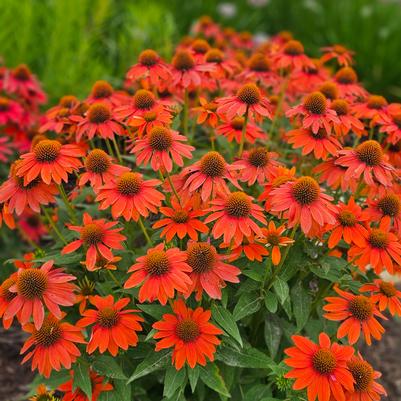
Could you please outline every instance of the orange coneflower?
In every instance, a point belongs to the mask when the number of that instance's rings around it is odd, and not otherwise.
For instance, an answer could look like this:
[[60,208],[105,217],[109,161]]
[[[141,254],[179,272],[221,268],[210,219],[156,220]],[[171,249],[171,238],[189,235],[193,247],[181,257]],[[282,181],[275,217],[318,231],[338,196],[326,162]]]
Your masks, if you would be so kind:
[[188,265],[193,269],[189,275],[193,283],[189,287],[185,297],[190,296],[192,292],[196,292],[195,298],[199,301],[202,297],[203,289],[212,299],[221,299],[222,294],[220,290],[226,286],[226,281],[234,283],[239,283],[238,275],[242,272],[237,267],[223,262],[224,259],[227,259],[227,255],[223,256],[218,254],[214,246],[207,242],[189,242],[186,251]]
[[367,99],[359,103],[357,103],[352,106],[352,110],[356,117],[361,119],[372,120],[388,115],[388,103],[386,99],[382,96],[378,95],[370,95]]
[[32,151],[21,156],[21,161],[16,166],[16,175],[19,177],[24,177],[24,185],[26,186],[39,176],[47,185],[53,181],[59,185],[61,181],[68,182],[68,174],[79,169],[82,165],[80,158],[84,154],[79,146],[74,144],[68,144],[62,145],[59,141],[44,139],[39,142],[33,147]]
[[211,71],[209,73],[212,78],[219,80],[232,77],[234,73],[240,69],[239,64],[236,60],[229,56],[223,53],[220,49],[216,48],[211,48],[205,55],[205,62],[213,65],[214,69]]
[[176,290],[182,293],[186,293],[191,282],[188,273],[192,270],[186,261],[186,253],[176,248],[170,248],[164,251],[164,244],[160,244],[155,247],[148,249],[147,254],[136,259],[136,263],[129,268],[128,272],[132,272],[132,274],[125,283],[124,288],[132,288],[143,282],[139,291],[139,302],[142,303],[147,300],[153,302],[156,298],[164,306],[167,302],[168,298],[173,298]]
[[122,298],[115,302],[112,295],[101,297],[97,295],[89,298],[89,302],[96,307],[96,310],[92,309],[88,309],[82,313],[83,317],[77,323],[77,327],[86,327],[93,324],[89,341],[87,347],[87,353],[92,354],[97,348],[101,354],[108,350],[112,356],[116,356],[119,349],[127,350],[129,346],[136,346],[138,342],[138,337],[137,332],[142,330],[140,323],[144,321],[142,317],[134,313],[140,311],[132,309],[123,310],[131,300],[130,298]]
[[324,317],[329,320],[336,321],[343,321],[337,331],[337,337],[340,339],[347,336],[350,344],[355,344],[358,340],[362,331],[367,344],[372,345],[371,337],[380,340],[385,330],[381,324],[377,321],[376,316],[386,319],[379,311],[371,298],[361,295],[355,295],[335,287],[335,290],[341,297],[326,297],[325,300],[329,303],[322,308],[325,312]]
[[320,60],[324,63],[330,60],[335,59],[340,66],[344,66],[346,67],[354,63],[353,57],[354,53],[353,51],[348,49],[342,45],[336,44],[332,46],[322,47],[323,54]]
[[253,198],[240,190],[213,200],[210,202],[212,206],[208,210],[211,214],[205,219],[205,224],[215,221],[212,230],[212,234],[215,239],[223,237],[225,243],[230,243],[232,239],[235,245],[239,245],[245,236],[249,236],[253,233],[258,236],[262,236],[261,228],[255,223],[253,218],[263,224],[267,224],[262,208],[253,202]]
[[82,246],[86,249],[86,266],[88,270],[93,271],[95,266],[98,251],[106,260],[112,261],[114,257],[110,249],[115,249],[119,250],[123,249],[122,242],[126,240],[125,236],[119,233],[124,228],[112,228],[119,223],[117,222],[108,222],[104,219],[93,219],[88,213],[84,213],[83,218],[83,226],[76,226],[70,225],[67,227],[71,230],[80,233],[80,239],[72,242],[64,247],[61,252],[63,254],[67,254],[75,251]]
[[369,228],[365,236],[363,246],[353,245],[348,252],[348,256],[364,272],[369,265],[374,269],[375,273],[380,274],[385,267],[390,274],[394,274],[394,265],[401,265],[401,244],[400,240],[395,234],[390,231],[389,222],[388,220],[382,220],[378,228]]
[[24,185],[24,178],[16,176],[16,167],[22,162],[19,160],[14,163],[10,168],[10,178],[3,183],[0,187],[0,203],[8,203],[8,209],[10,213],[14,212],[18,215],[20,215],[28,208],[35,212],[40,213],[40,206],[55,202],[55,196],[58,192],[56,187],[52,182],[49,186],[40,180],[39,176],[26,185]]
[[85,99],[85,103],[91,105],[95,103],[99,103],[99,102],[107,104],[112,108],[120,105],[123,103],[127,103],[128,96],[121,92],[115,91],[111,84],[104,80],[99,80],[94,83],[92,87],[90,95]]
[[374,122],[379,125],[380,125],[379,132],[386,133],[388,142],[392,144],[396,144],[401,138],[401,107],[397,106],[393,108],[390,104],[388,114],[382,114],[375,118]]
[[167,207],[160,207],[160,212],[167,217],[157,221],[152,227],[157,229],[163,227],[164,227],[160,235],[161,238],[166,237],[166,241],[169,242],[176,236],[182,240],[187,234],[192,240],[197,241],[198,237],[198,231],[205,234],[209,230],[207,226],[197,218],[199,218],[207,213],[203,210],[193,208],[192,202],[188,201],[185,205],[181,206],[174,198],[171,201],[171,208]]
[[91,297],[95,296],[95,289],[96,283],[88,279],[86,275],[82,280],[78,282],[78,290],[76,296],[76,302],[79,306],[79,313],[82,315],[83,312],[86,308],[87,303]]
[[361,292],[369,292],[372,301],[377,304],[379,310],[383,311],[388,308],[392,316],[396,315],[401,316],[401,292],[395,286],[393,282],[389,282],[379,279],[375,279],[372,283],[366,284],[362,286],[359,290]]
[[347,180],[351,178],[359,179],[363,174],[363,179],[367,184],[372,186],[375,185],[374,178],[381,184],[384,186],[392,186],[392,175],[395,168],[386,161],[387,157],[384,153],[380,144],[373,140],[368,140],[358,145],[355,149],[349,149],[339,150],[339,156],[335,163],[347,168],[344,177]]
[[364,124],[357,118],[352,114],[350,109],[349,104],[345,99],[334,99],[331,104],[331,108],[337,113],[337,117],[338,121],[333,123],[333,127],[336,134],[341,137],[347,135],[350,131],[354,132],[359,135],[362,135],[364,128]]
[[320,333],[319,338],[319,344],[316,344],[307,338],[297,335],[291,336],[295,346],[286,349],[285,352],[289,357],[283,361],[292,369],[284,377],[296,379],[292,389],[297,390],[307,389],[308,401],[315,401],[317,397],[319,401],[331,401],[331,396],[336,400],[345,400],[344,391],[354,391],[354,380],[352,375],[347,368],[347,363],[352,357],[354,353],[354,349],[349,346],[343,346],[336,343],[331,343],[329,336],[325,333]]
[[89,152],[84,161],[84,165],[86,170],[79,178],[79,186],[84,186],[88,181],[92,186],[96,190],[102,185],[107,183],[114,178],[119,176],[123,173],[129,171],[130,168],[113,163],[113,158],[101,149],[94,149]]
[[266,55],[260,52],[256,52],[248,59],[247,66],[238,77],[239,80],[243,78],[245,82],[248,81],[261,82],[264,86],[269,87],[273,87],[277,85],[278,77],[276,73],[272,69],[271,63]]
[[271,211],[277,213],[285,212],[284,217],[288,219],[289,223],[289,227],[293,227],[300,222],[302,231],[307,235],[314,226],[323,226],[326,224],[335,224],[335,219],[334,214],[336,210],[334,205],[330,202],[332,198],[323,192],[313,177],[305,176],[286,183],[276,188],[271,191]]
[[[58,371],[63,367],[67,369],[71,369],[71,366],[81,354],[75,343],[85,343],[81,332],[81,328],[76,327],[68,323],[59,320],[50,314],[45,317],[42,325],[38,330],[33,323],[24,324],[23,330],[31,334],[24,344],[20,353],[23,354],[32,347],[35,347],[23,358],[22,364],[32,358],[32,370],[38,368],[39,373],[48,378],[52,370]],[[62,319],[66,314],[61,314]]]
[[300,70],[306,67],[314,67],[312,60],[304,54],[304,47],[300,41],[294,40],[290,40],[285,43],[277,53],[273,55],[273,59],[274,65],[277,70],[281,70],[289,68],[296,70]]
[[9,304],[3,316],[7,319],[17,315],[21,324],[27,323],[32,316],[36,329],[40,328],[44,319],[44,306],[46,306],[50,312],[58,318],[61,318],[61,311],[59,306],[70,306],[74,304],[75,299],[74,290],[76,286],[69,282],[76,279],[73,275],[65,274],[62,268],[52,269],[54,261],[52,260],[45,263],[39,268],[30,267],[18,269],[15,284],[10,287],[9,291],[16,294]]
[[365,242],[365,236],[367,231],[363,224],[368,218],[364,215],[360,206],[356,204],[352,196],[347,204],[340,202],[335,206],[336,210],[335,214],[336,222],[333,224],[329,224],[326,226],[326,230],[331,232],[328,241],[328,247],[331,249],[335,247],[340,241],[342,238],[348,244],[354,243],[359,246],[363,246]]
[[358,354],[358,356],[353,356],[347,363],[347,367],[354,379],[354,391],[347,391],[345,395],[345,401],[379,401],[383,395],[388,396],[383,386],[374,380],[381,377],[381,373],[374,370],[372,366]]
[[182,143],[188,140],[185,136],[179,134],[178,132],[166,127],[160,126],[154,126],[144,139],[139,139],[135,141],[134,146],[130,152],[136,154],[136,161],[138,165],[146,165],[150,162],[151,167],[155,171],[163,169],[170,173],[173,168],[173,161],[182,168],[184,164],[183,157],[190,159],[192,158],[192,153],[195,149],[193,146]]
[[165,196],[154,188],[162,183],[158,180],[154,179],[148,180],[144,180],[142,174],[136,173],[130,171],[124,173],[119,177],[114,179],[110,182],[99,188],[99,191],[96,200],[100,202],[99,210],[104,210],[111,206],[111,212],[114,219],[123,216],[126,221],[133,220],[138,221],[140,216],[147,217],[150,212],[157,213],[157,209],[160,205]]
[[226,97],[219,98],[215,101],[219,104],[217,111],[218,114],[223,114],[230,120],[234,119],[235,116],[243,116],[248,115],[254,118],[263,117],[271,118],[270,104],[267,98],[263,95],[258,87],[253,83],[247,83],[240,87],[235,95]]
[[198,364],[206,366],[206,358],[213,362],[216,346],[221,343],[217,336],[224,333],[210,322],[211,312],[199,307],[194,310],[187,308],[183,300],[174,301],[173,308],[174,314],[165,314],[162,320],[154,323],[152,327],[158,331],[153,338],[161,340],[156,343],[156,351],[173,347],[172,361],[177,370],[181,369],[184,365],[186,361],[192,369]]
[[354,69],[350,67],[344,67],[337,71],[334,77],[334,80],[339,90],[339,97],[342,98],[344,97],[351,100],[354,100],[354,98],[364,98],[367,96],[367,92],[358,82],[358,77]]
[[127,122],[126,124],[133,128],[136,135],[141,139],[146,133],[148,136],[154,127],[167,127],[171,125],[172,119],[172,115],[161,107],[157,107],[153,110],[147,111],[143,113],[133,115]]
[[71,379],[65,383],[61,384],[57,389],[64,394],[61,401],[97,401],[100,395],[104,392],[113,390],[113,386],[109,382],[105,382],[105,378],[99,375],[91,369],[89,373],[92,392],[92,396],[90,400],[84,392],[78,387],[74,383],[74,372],[70,370]]
[[[222,123],[217,126],[216,133],[217,135],[221,135],[227,138],[228,142],[232,142],[234,139],[237,143],[241,143],[242,136],[242,132],[244,127],[245,121],[244,117],[237,116],[231,119],[228,118],[223,115],[221,117]],[[251,122],[247,122],[245,130],[245,141],[250,143],[254,143],[258,139],[264,139],[266,135],[261,128]]]
[[46,385],[42,384],[41,384],[37,387],[35,395],[29,398],[29,401],[58,401],[59,399],[54,396],[54,391],[50,390],[47,389]]
[[198,115],[196,122],[198,124],[204,124],[208,125],[214,129],[217,125],[218,121],[218,117],[216,112],[217,108],[217,103],[213,101],[209,102],[203,97],[199,97],[200,106],[192,108],[193,113]]
[[269,252],[266,248],[261,242],[261,238],[252,234],[249,236],[244,238],[241,244],[234,244],[224,243],[220,244],[219,248],[223,249],[228,247],[231,253],[227,255],[227,260],[231,262],[241,257],[242,252],[248,260],[252,261],[256,260],[262,262],[264,256],[268,256]]
[[[11,301],[15,298],[16,294],[9,290],[12,286],[16,284],[17,278],[17,273],[13,273],[12,275],[3,281],[0,285],[0,318],[2,317],[7,309]],[[9,329],[13,323],[14,315],[10,318],[3,318],[3,326],[5,329]]]

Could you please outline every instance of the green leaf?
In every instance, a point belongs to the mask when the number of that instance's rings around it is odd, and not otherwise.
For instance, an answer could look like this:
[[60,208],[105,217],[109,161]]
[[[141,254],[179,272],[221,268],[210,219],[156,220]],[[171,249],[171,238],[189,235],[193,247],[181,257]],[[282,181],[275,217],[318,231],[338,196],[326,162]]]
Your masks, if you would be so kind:
[[226,309],[220,306],[213,305],[212,310],[212,315],[215,321],[231,336],[243,347],[243,344],[241,336],[237,325],[231,313]]
[[217,365],[208,363],[205,367],[199,366],[200,373],[200,377],[204,384],[213,390],[217,392],[226,397],[230,397],[230,393],[229,393],[224,381],[217,366]]
[[102,392],[99,397],[98,401],[132,401],[132,392],[131,385],[127,385],[125,380],[113,380],[113,391]]
[[289,288],[287,283],[277,276],[273,284],[273,287],[279,299],[281,304],[285,304],[284,303],[287,298],[289,294]]
[[224,346],[220,346],[216,355],[216,359],[221,361],[230,366],[237,367],[261,369],[267,369],[272,362],[271,358],[262,352],[256,349],[251,347],[245,348],[238,350]]
[[166,311],[166,308],[160,305],[153,305],[139,304],[135,306],[140,309],[144,312],[152,317],[157,320],[161,320],[164,313],[165,315]]
[[260,309],[261,304],[261,300],[258,293],[254,292],[249,292],[251,293],[246,293],[242,294],[237,303],[234,309],[233,314],[235,321],[237,321],[243,318],[256,312]]
[[278,303],[277,297],[276,296],[273,292],[269,291],[265,294],[264,300],[266,308],[269,312],[274,313],[277,311]]
[[176,370],[175,366],[171,366],[167,368],[167,369],[165,374],[163,396],[169,398],[173,396],[177,389],[181,387],[185,383],[186,379],[186,373],[185,369]]
[[304,327],[308,320],[310,312],[311,301],[311,297],[306,290],[302,285],[302,282],[298,282],[291,290],[291,296],[293,304],[293,310],[295,318],[297,325],[297,329],[300,331]]
[[77,363],[74,367],[73,389],[74,391],[77,387],[81,389],[87,396],[90,400],[92,397],[92,386],[90,376],[89,366],[86,364],[81,363]]
[[274,358],[277,354],[282,336],[283,332],[278,318],[274,315],[270,315],[265,318],[264,335],[265,341],[270,353],[271,357]]
[[263,384],[256,384],[247,391],[242,401],[260,401],[266,397],[271,395],[271,385]]
[[190,384],[191,390],[194,394],[196,387],[199,377],[200,373],[200,371],[197,365],[193,368],[189,368],[191,367],[187,366],[187,373]]
[[101,355],[95,359],[93,363],[93,367],[98,373],[102,375],[110,378],[123,380],[127,378],[119,364],[117,363],[116,359],[110,356],[106,355]]
[[171,351],[163,350],[162,351],[156,352],[152,351],[136,368],[134,372],[128,380],[128,384],[137,379],[147,375],[152,372],[160,369],[163,367],[168,366],[171,355]]

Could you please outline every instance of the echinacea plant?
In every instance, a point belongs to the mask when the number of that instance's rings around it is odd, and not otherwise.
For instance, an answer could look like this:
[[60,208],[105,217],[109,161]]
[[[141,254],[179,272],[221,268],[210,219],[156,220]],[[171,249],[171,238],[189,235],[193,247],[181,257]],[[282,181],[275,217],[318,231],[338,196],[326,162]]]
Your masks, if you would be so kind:
[[30,400],[97,401],[174,401],[230,400],[237,401],[378,401],[387,393],[378,381],[380,376],[358,351],[358,341],[370,345],[386,335],[382,322],[388,314],[401,316],[401,291],[381,273],[401,274],[401,104],[389,104],[382,96],[369,94],[359,82],[353,67],[353,52],[339,45],[323,48],[321,59],[312,59],[304,52],[304,46],[286,31],[256,45],[251,35],[224,29],[207,17],[195,23],[192,34],[178,45],[170,64],[153,49],[144,50],[129,70],[123,87],[115,88],[105,81],[97,81],[85,100],[68,94],[42,116],[39,106],[47,100],[37,80],[25,65],[11,70],[2,66],[0,108],[0,161],[10,161],[9,176],[0,187],[0,223],[19,230],[24,241],[13,253],[26,255],[12,259],[16,269],[0,285],[0,316],[5,329],[18,323],[29,335],[20,352],[38,375],[31,389]]

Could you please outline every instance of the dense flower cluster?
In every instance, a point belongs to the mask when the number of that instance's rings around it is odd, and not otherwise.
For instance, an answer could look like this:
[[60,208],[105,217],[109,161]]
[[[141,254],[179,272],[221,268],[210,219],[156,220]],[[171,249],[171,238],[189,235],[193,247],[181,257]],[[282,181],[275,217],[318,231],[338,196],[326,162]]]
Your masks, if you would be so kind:
[[[216,362],[232,367],[269,369],[274,373],[258,375],[259,385],[267,385],[266,398],[288,399],[305,389],[309,401],[378,401],[386,390],[375,380],[380,376],[353,347],[362,336],[369,345],[383,336],[383,312],[401,316],[401,293],[392,282],[383,280],[381,273],[401,273],[401,104],[390,104],[381,96],[368,93],[359,81],[353,66],[353,53],[340,45],[324,48],[320,59],[310,59],[301,43],[285,31],[260,44],[251,35],[222,28],[206,16],[195,24],[192,36],[182,39],[169,63],[153,50],[144,50],[129,70],[123,88],[115,88],[106,81],[97,81],[85,100],[68,94],[42,116],[38,107],[47,99],[28,67],[1,68],[0,127],[0,159],[5,162],[18,153],[0,190],[1,218],[11,229],[18,225],[34,252],[15,262],[17,270],[1,284],[0,313],[5,329],[16,319],[30,335],[20,353],[46,378],[63,368],[69,377],[58,389],[64,401],[96,399],[104,392],[120,391],[124,373],[116,372],[110,361],[136,379],[164,366],[167,370],[164,395],[183,394],[188,379],[193,392],[199,377],[209,387],[227,397]],[[275,320],[283,323],[286,338],[274,347],[259,338],[260,326],[267,332]],[[41,386],[35,399],[55,399],[52,392]],[[133,373],[131,360],[141,360]],[[295,379],[292,391],[286,379]],[[227,371],[233,387],[237,380]],[[239,346],[245,348],[236,361]],[[264,359],[264,366],[251,366]],[[327,325],[328,321],[339,322],[337,326]],[[216,371],[207,370],[213,361]]]

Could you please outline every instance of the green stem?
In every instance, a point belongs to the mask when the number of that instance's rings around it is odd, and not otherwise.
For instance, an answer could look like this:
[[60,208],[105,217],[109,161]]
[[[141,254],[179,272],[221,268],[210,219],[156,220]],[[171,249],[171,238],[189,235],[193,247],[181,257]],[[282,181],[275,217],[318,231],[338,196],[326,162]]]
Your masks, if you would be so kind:
[[68,199],[68,197],[62,184],[60,184],[59,186],[58,184],[59,191],[64,203],[71,218],[73,223],[75,223],[77,222],[76,213],[74,208]]
[[112,156],[114,159],[114,153],[111,146],[109,139],[105,139],[107,149],[111,157]]
[[172,190],[178,201],[181,206],[181,200],[176,190],[170,175],[168,171],[166,171],[167,177],[168,180]]
[[68,243],[62,234],[59,230],[49,214],[46,208],[44,207],[42,207],[42,209],[47,220],[49,224],[58,237],[65,245],[68,244]]
[[117,158],[120,164],[123,165],[123,161],[120,153],[118,145],[114,136],[113,137],[112,141],[117,155]]
[[145,226],[144,225],[141,217],[139,217],[138,223],[149,245],[153,246],[153,243],[147,231]]
[[183,130],[186,137],[188,138],[189,128],[188,114],[189,104],[189,98],[188,89],[185,89],[184,94],[183,116]]
[[108,273],[113,281],[117,284],[118,287],[121,287],[121,284],[117,279],[111,270],[107,269]]
[[241,156],[243,152],[246,134],[246,130],[248,121],[249,113],[249,107],[247,106],[244,118],[244,121],[242,129],[240,145],[238,153],[239,158]]

